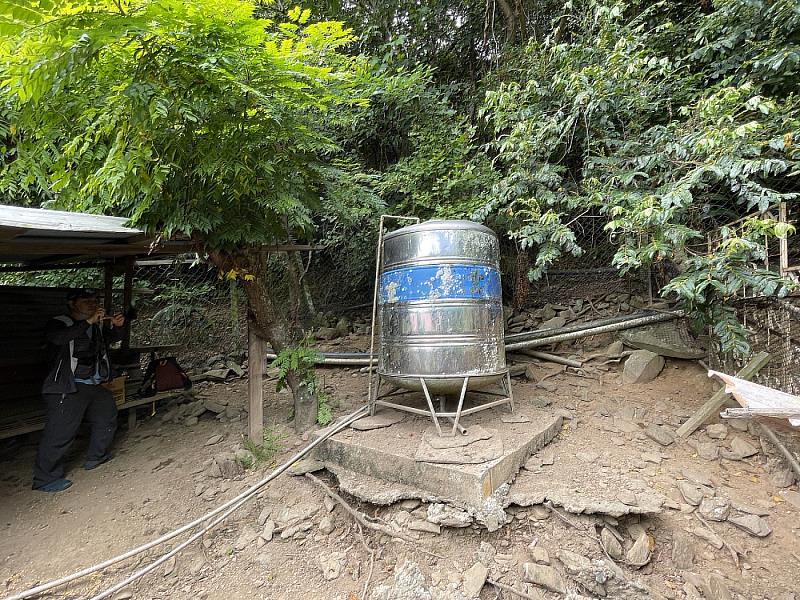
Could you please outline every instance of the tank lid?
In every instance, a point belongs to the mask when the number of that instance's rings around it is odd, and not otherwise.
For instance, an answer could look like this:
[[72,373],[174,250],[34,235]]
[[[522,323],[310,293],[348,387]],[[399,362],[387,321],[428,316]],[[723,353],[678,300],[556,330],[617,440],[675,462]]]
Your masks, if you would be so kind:
[[466,220],[430,220],[421,223],[404,227],[388,233],[384,235],[384,240],[403,235],[427,231],[445,231],[458,230],[463,231],[467,230],[478,231],[495,236],[496,234],[489,228],[477,222]]

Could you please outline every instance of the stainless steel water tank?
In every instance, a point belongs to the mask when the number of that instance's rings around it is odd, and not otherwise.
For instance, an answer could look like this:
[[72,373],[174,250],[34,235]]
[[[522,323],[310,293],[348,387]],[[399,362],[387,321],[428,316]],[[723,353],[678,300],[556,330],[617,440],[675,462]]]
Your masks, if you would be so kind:
[[405,389],[420,390],[423,377],[432,394],[459,394],[465,376],[469,376],[469,389],[478,389],[502,378],[507,372],[503,339],[504,325],[499,268],[499,245],[496,235],[488,228],[470,221],[427,221],[385,234],[380,277],[378,316],[379,353],[378,374],[383,380]]

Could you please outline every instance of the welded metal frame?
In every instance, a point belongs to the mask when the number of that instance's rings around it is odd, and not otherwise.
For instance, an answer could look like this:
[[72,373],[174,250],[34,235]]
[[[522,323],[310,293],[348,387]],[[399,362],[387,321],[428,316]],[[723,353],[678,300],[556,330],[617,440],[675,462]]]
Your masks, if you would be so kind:
[[[430,416],[440,437],[454,437],[457,431],[465,435],[468,431],[460,423],[461,417],[507,404],[513,413],[514,406],[510,372],[506,369],[499,381],[502,393],[483,390],[472,390],[473,394],[499,397],[499,399],[484,403],[467,409],[463,408],[464,402],[468,388],[470,376],[464,375],[456,412],[445,411],[444,397],[439,397],[439,411],[434,406],[434,398],[429,391],[427,380],[438,379],[429,375],[418,377],[429,410],[426,410],[389,401],[385,399],[417,393],[413,390],[403,390],[396,387],[383,395],[379,394],[382,380],[379,374],[374,398],[370,397],[370,414],[374,416],[377,405],[421,416]],[[453,425],[449,432],[444,433],[439,419],[445,419],[451,421]],[[447,379],[454,379],[454,376],[446,376]]]

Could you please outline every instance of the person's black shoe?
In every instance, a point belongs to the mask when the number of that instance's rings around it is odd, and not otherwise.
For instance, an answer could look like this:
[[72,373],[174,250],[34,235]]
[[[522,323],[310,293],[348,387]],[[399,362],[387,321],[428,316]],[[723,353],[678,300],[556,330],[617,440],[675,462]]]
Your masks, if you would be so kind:
[[110,452],[103,457],[99,459],[95,460],[90,460],[85,463],[84,468],[86,470],[92,470],[109,461],[114,458],[114,454]]
[[44,492],[55,493],[63,491],[72,486],[72,482],[64,478],[60,478],[50,482],[42,486],[33,489],[35,490]]

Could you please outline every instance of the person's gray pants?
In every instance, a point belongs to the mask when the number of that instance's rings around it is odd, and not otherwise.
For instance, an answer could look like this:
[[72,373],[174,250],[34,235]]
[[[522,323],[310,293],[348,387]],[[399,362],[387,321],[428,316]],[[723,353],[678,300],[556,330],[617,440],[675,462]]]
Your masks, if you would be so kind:
[[34,469],[33,488],[37,488],[64,477],[64,459],[84,418],[90,423],[91,432],[86,462],[99,461],[106,457],[112,442],[117,425],[117,408],[111,392],[100,385],[90,385],[77,383],[77,392],[70,394],[43,394],[47,408],[47,420],[40,442]]

